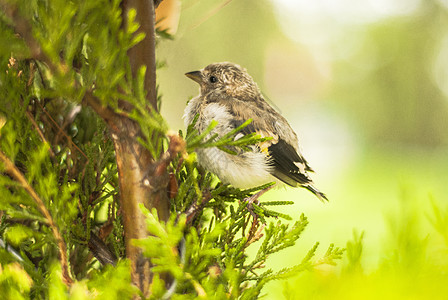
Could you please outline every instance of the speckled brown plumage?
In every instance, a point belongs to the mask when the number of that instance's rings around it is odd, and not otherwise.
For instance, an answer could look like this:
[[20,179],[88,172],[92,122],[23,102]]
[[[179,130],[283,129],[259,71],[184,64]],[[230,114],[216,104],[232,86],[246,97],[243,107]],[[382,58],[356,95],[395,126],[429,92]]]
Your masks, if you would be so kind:
[[210,64],[201,71],[190,72],[185,75],[200,84],[200,94],[189,102],[185,110],[185,124],[189,126],[195,115],[200,114],[195,126],[200,133],[214,120],[219,121],[212,134],[216,133],[220,136],[224,135],[250,118],[254,121],[241,131],[241,135],[255,132],[263,137],[271,136],[273,140],[251,147],[252,151],[246,152],[241,151],[236,155],[232,155],[215,148],[200,149],[197,151],[199,163],[219,177],[223,182],[232,184],[237,187],[252,187],[273,181],[277,179],[291,186],[300,186],[309,190],[322,200],[327,200],[326,196],[315,187],[308,173],[313,171],[300,152],[297,136],[285,118],[282,116],[265,101],[257,85],[246,71],[238,65],[226,62]]

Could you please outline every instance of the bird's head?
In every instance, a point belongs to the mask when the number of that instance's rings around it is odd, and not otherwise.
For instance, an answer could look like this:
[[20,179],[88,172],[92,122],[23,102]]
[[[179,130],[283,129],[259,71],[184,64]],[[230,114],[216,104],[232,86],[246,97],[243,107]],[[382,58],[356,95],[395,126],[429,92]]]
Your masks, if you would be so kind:
[[199,84],[201,88],[201,94],[205,96],[212,93],[218,96],[222,94],[243,100],[256,98],[260,93],[256,84],[252,78],[247,72],[247,71],[236,64],[225,62],[221,63],[215,63],[211,64],[199,71],[195,71],[187,73],[185,75]]

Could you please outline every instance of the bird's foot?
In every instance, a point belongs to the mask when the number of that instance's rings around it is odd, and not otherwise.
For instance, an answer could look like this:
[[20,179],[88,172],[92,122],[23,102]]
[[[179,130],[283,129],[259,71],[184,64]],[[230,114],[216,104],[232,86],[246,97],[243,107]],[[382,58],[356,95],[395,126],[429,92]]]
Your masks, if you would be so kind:
[[247,203],[246,205],[248,210],[252,216],[254,220],[256,220],[258,219],[258,215],[254,212],[253,203],[258,204],[258,197],[254,197],[258,195],[256,194],[253,195],[247,198],[245,198],[245,201],[247,201]]
[[258,215],[254,212],[253,205],[254,203],[257,204],[259,203],[258,198],[262,196],[263,194],[272,189],[275,185],[275,184],[261,190],[258,192],[248,197],[243,200],[248,203],[246,205],[250,213],[254,219],[255,220],[257,220],[258,219]]

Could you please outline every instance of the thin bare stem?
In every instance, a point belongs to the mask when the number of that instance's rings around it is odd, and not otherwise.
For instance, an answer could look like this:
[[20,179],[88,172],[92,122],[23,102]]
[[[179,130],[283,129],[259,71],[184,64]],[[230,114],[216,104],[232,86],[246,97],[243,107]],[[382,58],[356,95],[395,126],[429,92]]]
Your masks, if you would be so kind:
[[[48,143],[43,133],[34,119],[30,112],[27,111],[26,114],[28,118],[39,135],[43,143]],[[50,155],[53,159],[55,156],[55,155],[53,151],[50,146],[49,151]]]
[[190,28],[190,30],[194,29],[198,27],[205,22],[210,18],[220,11],[222,9],[231,2],[233,1],[231,0],[224,0],[223,2],[218,4],[216,7],[211,10],[198,22]]

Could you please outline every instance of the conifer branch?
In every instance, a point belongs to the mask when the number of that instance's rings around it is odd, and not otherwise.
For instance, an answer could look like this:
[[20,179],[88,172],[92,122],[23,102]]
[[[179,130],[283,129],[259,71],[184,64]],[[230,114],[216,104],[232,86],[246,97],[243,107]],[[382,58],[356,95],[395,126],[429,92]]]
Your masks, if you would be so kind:
[[21,15],[17,7],[11,4],[6,0],[0,0],[0,8],[4,11],[6,16],[12,20],[12,24],[16,33],[20,35],[25,42],[29,49],[32,58],[45,62],[50,69],[54,74],[58,74],[67,70],[66,66],[61,64],[59,66],[52,61],[41,48],[39,42],[34,38],[33,34],[33,30],[31,25],[26,18]]
[[67,250],[66,245],[62,236],[50,213],[42,200],[33,188],[28,182],[25,177],[17,168],[11,160],[0,150],[0,160],[3,164],[6,172],[16,180],[20,184],[36,203],[39,210],[47,221],[47,222],[53,233],[55,239],[58,246],[59,254],[59,259],[61,264],[62,270],[63,281],[66,285],[70,285],[73,283],[73,279],[71,278],[68,265],[67,254]]
[[[63,73],[67,70],[65,62],[61,60],[56,63],[41,49],[41,45],[39,43],[34,37],[32,27],[26,18],[22,17],[16,6],[11,5],[7,0],[0,0],[0,5],[7,17],[11,19],[15,32],[20,35],[28,47],[32,58],[43,62],[47,65],[54,75],[58,75]],[[92,107],[99,116],[103,118],[112,129],[114,129],[114,121],[119,115],[110,108],[102,105],[99,99],[93,95],[92,91],[87,91],[84,96],[84,103]]]

